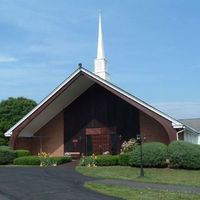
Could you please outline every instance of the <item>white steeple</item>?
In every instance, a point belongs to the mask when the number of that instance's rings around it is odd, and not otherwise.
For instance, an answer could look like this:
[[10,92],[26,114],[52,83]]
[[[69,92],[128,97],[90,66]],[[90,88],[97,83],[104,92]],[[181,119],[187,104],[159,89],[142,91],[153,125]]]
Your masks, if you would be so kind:
[[105,56],[104,49],[103,40],[102,25],[101,14],[99,14],[99,19],[98,40],[97,54],[97,58],[96,58],[94,63],[95,67],[95,74],[106,80],[109,80],[109,76],[107,66],[107,59],[106,61]]

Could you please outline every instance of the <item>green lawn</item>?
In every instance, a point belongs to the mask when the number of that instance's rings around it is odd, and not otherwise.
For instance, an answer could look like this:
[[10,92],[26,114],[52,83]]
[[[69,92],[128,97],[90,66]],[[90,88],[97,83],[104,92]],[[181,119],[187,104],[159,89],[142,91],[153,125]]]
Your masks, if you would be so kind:
[[98,177],[102,178],[115,179],[123,179],[139,181],[148,182],[158,183],[179,184],[196,186],[200,186],[200,170],[179,170],[164,168],[165,169],[151,168],[145,168],[145,177],[141,178],[140,176],[139,178],[140,169],[138,168],[126,167],[119,166],[105,167],[93,167],[93,168],[77,166],[77,171],[87,176]]
[[188,194],[178,193],[163,191],[147,190],[128,188],[130,187],[123,187],[106,185],[100,184],[86,183],[85,186],[86,187],[88,188],[104,194],[110,195],[111,196],[120,197],[124,199],[131,200],[153,200],[157,199],[162,200],[198,200],[200,199],[200,195]]

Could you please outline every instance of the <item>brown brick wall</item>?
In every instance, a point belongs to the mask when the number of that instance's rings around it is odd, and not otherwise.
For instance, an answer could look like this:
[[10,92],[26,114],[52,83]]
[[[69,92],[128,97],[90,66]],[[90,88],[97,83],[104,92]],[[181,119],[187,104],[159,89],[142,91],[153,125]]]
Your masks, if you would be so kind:
[[141,135],[145,136],[146,138],[146,142],[154,142],[152,141],[167,143],[165,144],[169,144],[169,138],[167,133],[163,126],[158,122],[157,121],[146,114],[140,111],[140,131]]
[[64,155],[64,116],[62,111],[60,114],[59,114],[55,117],[42,128],[38,131],[43,137],[42,140],[42,151],[49,153],[54,156],[60,156]]
[[[32,138],[17,138],[15,146],[15,149],[26,149],[30,150],[32,154],[36,154],[36,155],[41,151],[49,153],[54,156],[60,156],[64,155],[64,117],[63,112],[61,112],[43,127],[34,135],[38,137]],[[37,136],[41,135],[41,142],[39,138],[40,137]]]
[[38,139],[34,138],[30,138],[18,137],[16,141],[15,148],[16,149],[26,149],[30,151],[31,153],[31,154],[35,155],[36,154],[40,151],[39,147],[39,143]]

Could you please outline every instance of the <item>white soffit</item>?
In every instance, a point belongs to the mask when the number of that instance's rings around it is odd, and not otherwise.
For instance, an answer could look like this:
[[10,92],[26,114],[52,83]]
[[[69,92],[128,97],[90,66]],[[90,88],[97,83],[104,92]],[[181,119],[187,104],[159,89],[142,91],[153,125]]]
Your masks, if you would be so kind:
[[[66,107],[85,91],[92,85],[94,84],[94,81],[85,77],[81,75],[59,96],[49,105],[35,118],[20,132],[20,136],[24,136],[29,137],[34,133],[36,132],[50,120]],[[8,137],[12,135],[12,131],[24,121],[32,114],[38,109],[49,99],[74,77],[82,70],[80,69],[76,71],[67,79],[60,85],[48,96],[39,104],[31,111],[16,124],[7,131],[4,135]]]

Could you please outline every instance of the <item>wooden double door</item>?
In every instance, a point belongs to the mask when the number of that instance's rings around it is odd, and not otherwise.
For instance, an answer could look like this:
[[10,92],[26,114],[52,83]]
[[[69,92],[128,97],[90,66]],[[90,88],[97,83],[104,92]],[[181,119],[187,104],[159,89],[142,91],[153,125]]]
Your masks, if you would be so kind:
[[118,153],[119,149],[119,139],[114,128],[87,128],[85,133],[86,139],[86,155],[90,155],[94,153],[94,154],[98,155],[102,154],[107,151],[112,154]]

